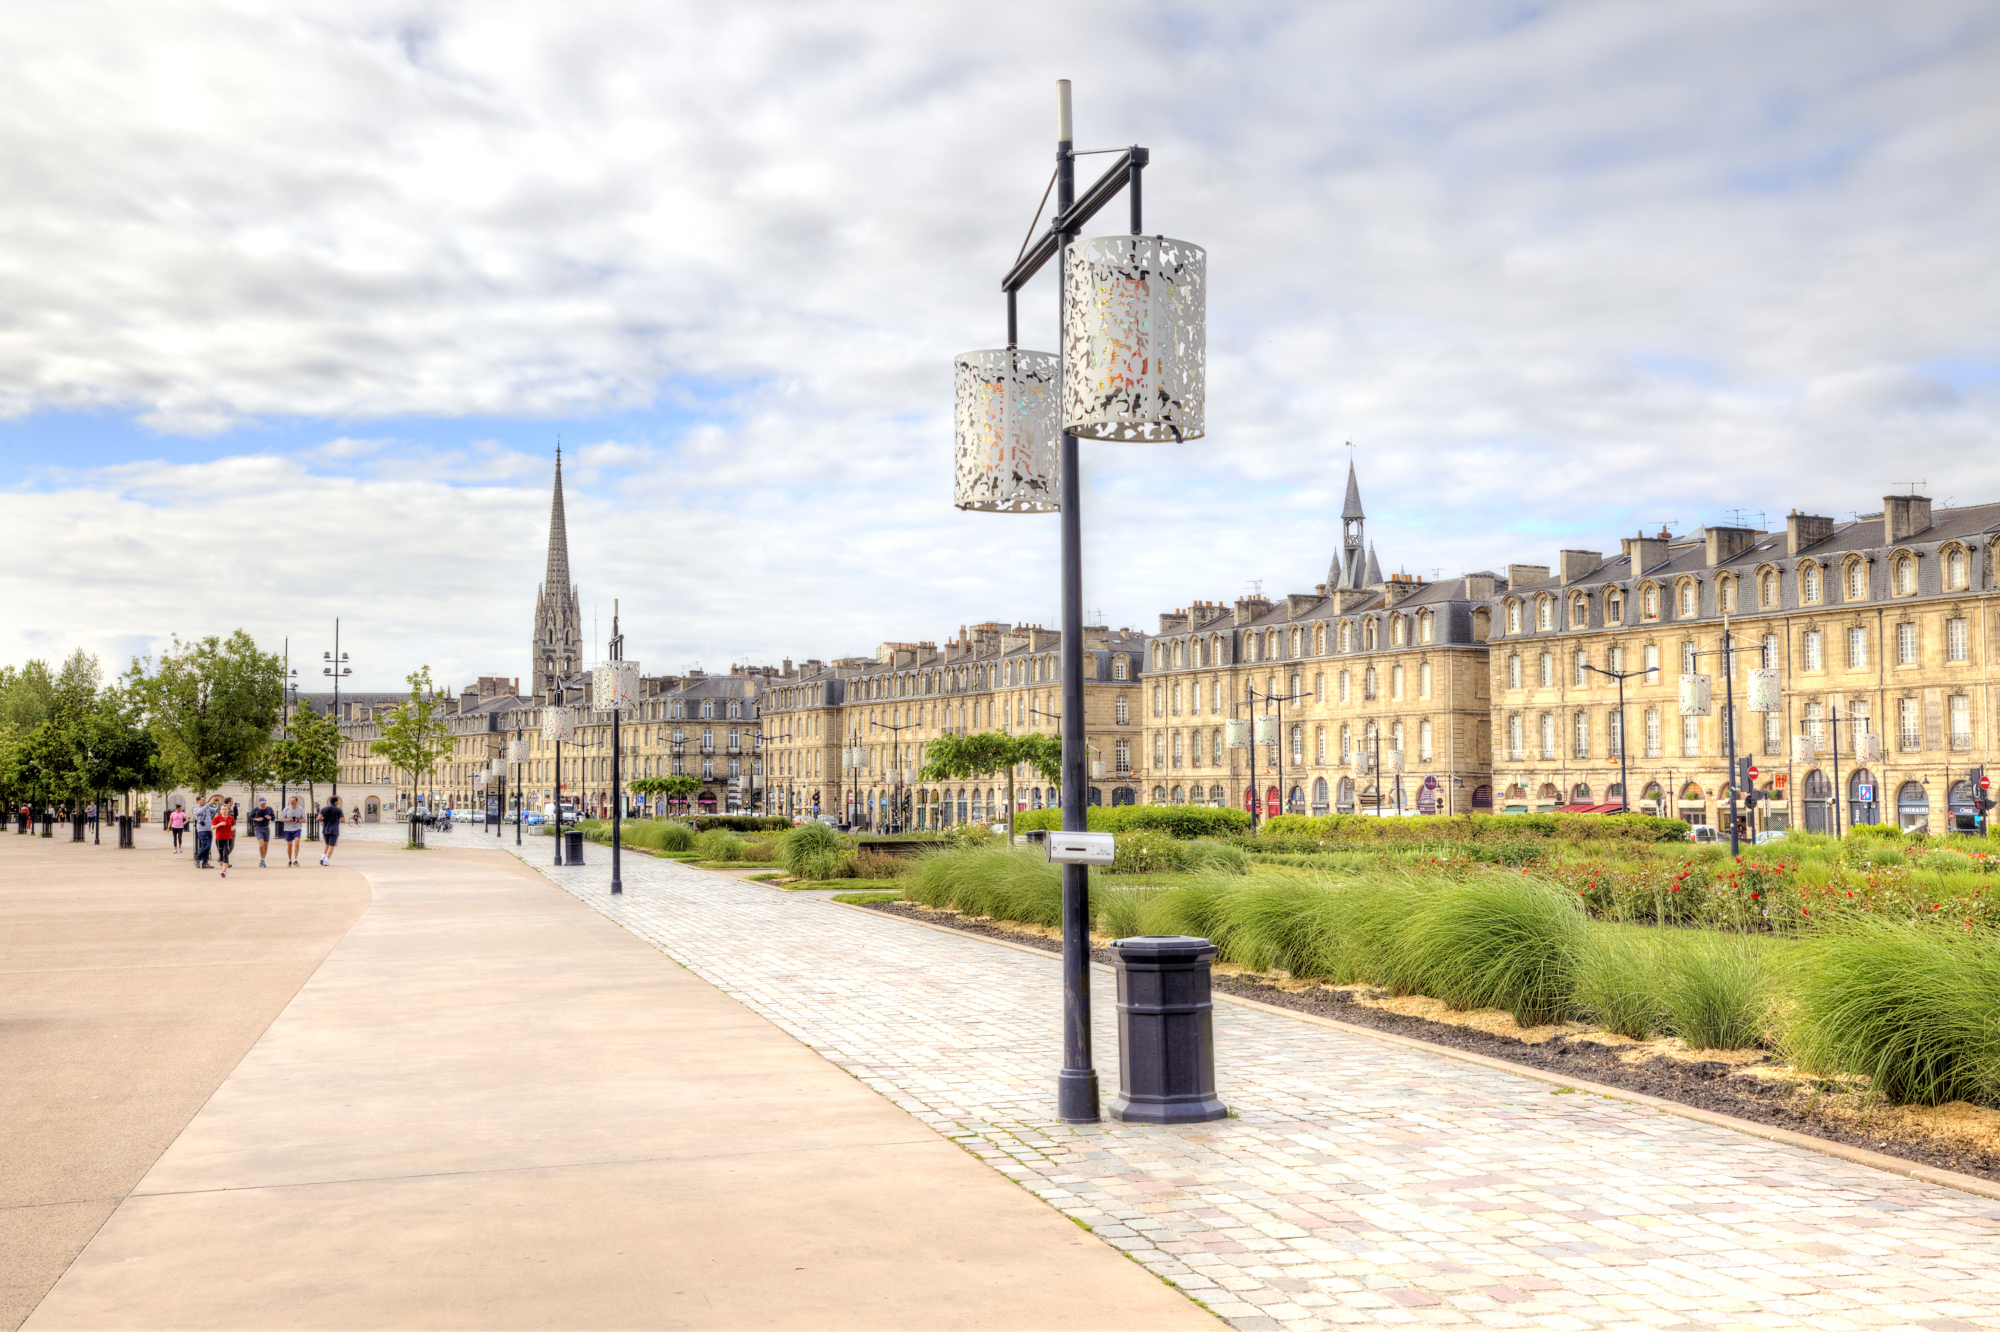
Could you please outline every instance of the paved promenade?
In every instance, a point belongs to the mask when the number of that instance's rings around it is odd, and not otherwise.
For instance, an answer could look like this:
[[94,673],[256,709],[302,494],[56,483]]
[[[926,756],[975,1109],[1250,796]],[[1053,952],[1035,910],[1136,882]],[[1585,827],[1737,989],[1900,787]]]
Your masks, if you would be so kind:
[[[1053,960],[636,855],[625,859],[625,896],[608,896],[608,850],[592,845],[590,866],[542,871],[971,1152],[1246,1330],[1386,1323],[1563,1329],[1854,1328],[1923,1329],[2000,1328],[2000,1203],[1656,1112],[1257,1011],[1217,1005],[1221,1092],[1242,1117],[1193,1129],[1067,1125],[1052,1119],[1052,1072],[1058,1062],[1058,966]],[[1097,1038],[1101,1077],[1116,1086],[1110,976],[1100,972]],[[550,852],[546,839],[528,844],[536,864]]]
[[[369,828],[343,840],[334,870],[241,867],[225,882],[150,853],[0,839],[5,893],[41,884],[41,917],[61,924],[84,971],[93,928],[117,919],[107,878],[123,874],[168,908],[185,902],[191,934],[237,915],[326,920],[328,893],[351,907],[318,947],[291,946],[283,997],[260,990],[253,1032],[197,1060],[149,1056],[194,1069],[195,1093],[174,1098],[147,1141],[119,1157],[127,1172],[77,1184],[91,1230],[63,1232],[82,1252],[26,1320],[29,1329],[176,1328],[1216,1328],[1213,1317],[641,939],[490,847],[410,853],[371,841]],[[104,1062],[149,1055],[113,1038],[160,1038],[131,986],[95,1028],[77,1024],[62,1049],[100,1050]],[[63,1179],[13,1207],[19,1235],[63,1214]],[[13,983],[54,1012],[67,981],[44,970]],[[83,1158],[119,1147],[102,1133],[38,1159]],[[11,1076],[25,1047],[13,1021],[0,1035]],[[211,985],[203,1005],[228,1011],[243,988]],[[21,1147],[20,1120],[9,1120],[10,1151]]]

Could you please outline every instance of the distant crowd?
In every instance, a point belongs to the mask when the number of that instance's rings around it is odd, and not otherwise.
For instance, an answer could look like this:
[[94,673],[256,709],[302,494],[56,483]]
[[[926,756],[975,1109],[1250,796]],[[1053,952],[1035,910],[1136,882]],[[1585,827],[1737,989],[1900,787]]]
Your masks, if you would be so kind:
[[[186,833],[194,833],[193,864],[200,869],[210,869],[211,855],[220,865],[220,875],[227,877],[240,823],[246,823],[257,844],[259,869],[267,867],[267,856],[274,829],[284,844],[287,867],[298,866],[301,840],[308,820],[316,815],[294,795],[282,809],[273,809],[262,796],[246,817],[237,801],[216,794],[198,797],[192,810],[176,806],[165,815],[165,825],[172,835],[175,854],[183,853]],[[319,865],[330,865],[346,816],[339,796],[335,796],[317,811],[322,845]]]

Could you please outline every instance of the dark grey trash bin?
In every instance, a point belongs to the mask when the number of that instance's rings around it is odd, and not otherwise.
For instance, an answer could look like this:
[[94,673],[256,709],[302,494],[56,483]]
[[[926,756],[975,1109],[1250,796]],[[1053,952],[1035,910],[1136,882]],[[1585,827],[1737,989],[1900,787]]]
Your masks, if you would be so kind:
[[121,814],[117,816],[118,830],[117,847],[122,848],[132,848],[134,844],[134,836],[133,831],[134,821],[131,815]]
[[1227,1108],[1216,1094],[1210,967],[1219,950],[1209,940],[1182,936],[1141,936],[1113,941],[1109,946],[1117,976],[1117,1007],[1120,1059],[1120,1088],[1108,1107],[1113,1118],[1127,1122],[1170,1124],[1207,1122],[1227,1117]]
[[584,851],[585,837],[581,831],[565,830],[564,835],[566,846],[566,864],[574,866],[584,865]]
[[72,842],[79,843],[86,841],[86,816],[81,810],[71,813]]

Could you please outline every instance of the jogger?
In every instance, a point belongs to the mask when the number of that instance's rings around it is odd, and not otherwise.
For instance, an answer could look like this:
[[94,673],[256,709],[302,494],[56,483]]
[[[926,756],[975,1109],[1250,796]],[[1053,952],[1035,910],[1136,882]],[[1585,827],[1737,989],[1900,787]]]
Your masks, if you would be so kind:
[[176,806],[168,815],[168,825],[172,835],[173,848],[178,855],[183,848],[183,839],[188,820],[184,809]]
[[202,797],[193,816],[193,825],[195,837],[194,866],[200,869],[208,869],[212,840],[212,830],[215,807],[209,804],[206,797]]
[[344,816],[339,796],[335,796],[319,811],[322,827],[321,832],[324,849],[319,861],[322,866],[329,865],[337,843]]
[[264,798],[260,797],[255,808],[248,817],[252,832],[258,843],[259,868],[267,867],[266,860],[275,814]]
[[217,857],[221,864],[221,876],[226,878],[230,867],[230,857],[235,838],[236,824],[235,815],[226,807],[213,818],[212,827]]
[[311,815],[297,796],[292,796],[280,816],[280,820],[287,858],[288,867],[296,867],[299,863],[300,841],[306,820]]

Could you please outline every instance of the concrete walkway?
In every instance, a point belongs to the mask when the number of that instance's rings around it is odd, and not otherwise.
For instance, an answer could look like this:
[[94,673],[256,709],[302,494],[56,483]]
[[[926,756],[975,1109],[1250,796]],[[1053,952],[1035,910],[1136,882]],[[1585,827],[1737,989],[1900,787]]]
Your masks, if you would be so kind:
[[0,1135],[0,1328],[16,1328],[287,1004],[370,902],[366,881],[351,870],[256,871],[254,849],[227,881],[173,854],[166,833],[141,829],[136,849],[118,850],[109,829],[102,845],[70,843],[66,826],[55,840],[0,831]]
[[482,847],[411,853],[353,836],[338,858],[372,890],[368,908],[28,1318],[28,1329],[143,1327],[1213,1328],[1216,1321],[1182,1296],[756,1014],[511,858]]

